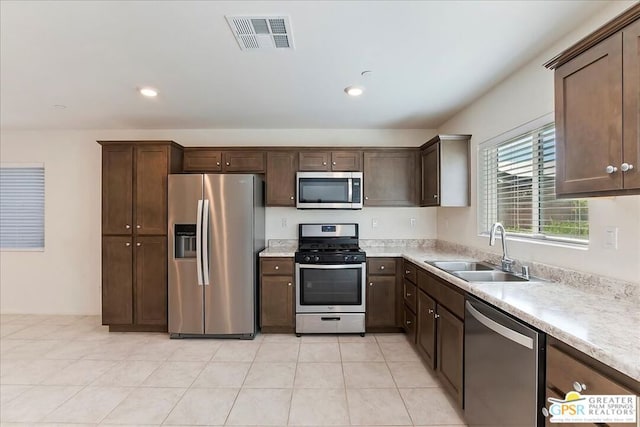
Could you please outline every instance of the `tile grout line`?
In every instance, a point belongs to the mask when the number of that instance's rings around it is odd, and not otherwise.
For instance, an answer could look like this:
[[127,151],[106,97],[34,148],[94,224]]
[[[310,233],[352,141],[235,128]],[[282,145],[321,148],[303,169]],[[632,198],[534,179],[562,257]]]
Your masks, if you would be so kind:
[[416,425],[414,420],[409,409],[405,400],[401,393],[396,380],[389,366],[389,362],[385,356],[384,351],[380,345],[382,343],[376,337],[376,342],[377,342],[384,359],[385,365],[389,371],[391,377],[393,382],[394,382],[395,388],[403,403],[406,412],[409,417],[412,426]]

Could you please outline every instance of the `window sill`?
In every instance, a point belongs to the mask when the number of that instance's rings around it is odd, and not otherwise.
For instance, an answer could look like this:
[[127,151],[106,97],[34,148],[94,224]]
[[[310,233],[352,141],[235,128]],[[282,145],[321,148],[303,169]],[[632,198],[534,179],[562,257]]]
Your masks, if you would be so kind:
[[[521,236],[509,234],[507,234],[507,240],[538,245],[557,247],[585,251],[589,249],[589,243],[575,243],[564,241],[559,241],[548,239],[541,239]],[[478,237],[489,238],[489,233],[483,232],[478,234]],[[499,239],[503,238],[500,236],[495,236]]]

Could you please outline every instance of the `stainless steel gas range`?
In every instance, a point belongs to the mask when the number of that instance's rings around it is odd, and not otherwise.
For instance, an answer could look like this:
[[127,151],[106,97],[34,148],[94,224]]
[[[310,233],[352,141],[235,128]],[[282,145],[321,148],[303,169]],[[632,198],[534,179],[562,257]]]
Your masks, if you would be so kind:
[[299,248],[295,254],[296,270],[296,334],[311,333],[358,333],[365,335],[365,305],[366,255],[359,247],[358,224],[326,224],[299,224]]

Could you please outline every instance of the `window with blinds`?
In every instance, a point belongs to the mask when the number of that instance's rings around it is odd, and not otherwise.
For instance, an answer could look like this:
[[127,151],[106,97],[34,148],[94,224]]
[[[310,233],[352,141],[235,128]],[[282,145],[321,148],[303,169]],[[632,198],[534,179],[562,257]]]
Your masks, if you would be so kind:
[[44,250],[44,169],[42,165],[37,166],[25,165],[0,165],[0,250]]
[[555,125],[552,123],[503,141],[485,144],[480,147],[479,156],[480,185],[479,192],[479,220],[481,232],[488,232],[493,223],[501,222],[509,234],[538,239],[546,239],[585,244],[589,236],[587,200],[581,199],[555,199]]

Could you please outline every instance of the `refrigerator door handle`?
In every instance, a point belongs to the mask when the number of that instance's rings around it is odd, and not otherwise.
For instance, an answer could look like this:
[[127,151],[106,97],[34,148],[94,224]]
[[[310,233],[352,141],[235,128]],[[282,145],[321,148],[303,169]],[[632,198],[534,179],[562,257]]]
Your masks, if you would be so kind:
[[202,269],[203,281],[204,285],[209,285],[209,219],[209,215],[210,211],[209,206],[209,200],[204,198],[202,221],[202,265]]
[[202,221],[203,203],[203,199],[198,200],[197,211],[196,236],[196,259],[197,275],[198,285],[202,286],[203,284],[202,252]]

